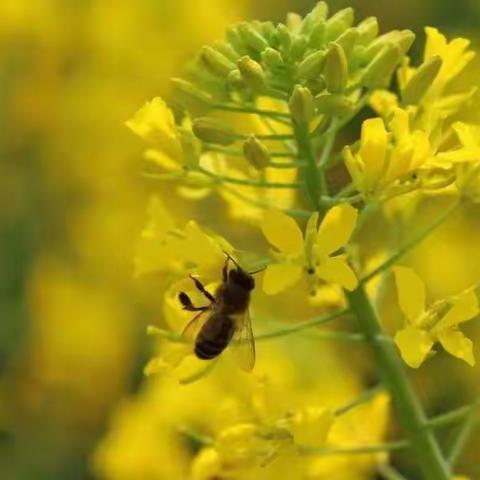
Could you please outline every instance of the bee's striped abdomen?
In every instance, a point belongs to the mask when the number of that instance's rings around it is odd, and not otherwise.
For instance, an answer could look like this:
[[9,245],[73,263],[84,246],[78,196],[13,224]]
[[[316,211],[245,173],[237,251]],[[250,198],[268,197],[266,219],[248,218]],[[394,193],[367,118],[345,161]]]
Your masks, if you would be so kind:
[[200,331],[196,339],[194,352],[198,358],[205,360],[213,359],[222,353],[228,345],[234,333],[234,322],[232,318],[228,316],[216,315],[212,315],[204,325]]

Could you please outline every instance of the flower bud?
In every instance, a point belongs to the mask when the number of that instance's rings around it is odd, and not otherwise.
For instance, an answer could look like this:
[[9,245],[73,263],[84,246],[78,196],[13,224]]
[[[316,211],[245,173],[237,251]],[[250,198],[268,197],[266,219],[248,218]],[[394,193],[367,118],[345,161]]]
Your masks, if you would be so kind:
[[226,32],[226,37],[229,43],[234,49],[234,50],[240,54],[247,54],[247,49],[244,41],[238,30],[238,25],[235,25],[227,27]]
[[319,1],[311,12],[307,15],[303,21],[302,28],[301,30],[303,34],[308,34],[320,23],[324,23],[328,15],[328,5],[323,1]]
[[239,24],[238,29],[241,37],[246,45],[252,49],[260,53],[264,50],[269,46],[266,40],[248,23],[244,22],[244,23]]
[[358,39],[358,43],[363,45],[367,45],[371,42],[377,37],[379,30],[378,22],[376,17],[368,17],[358,24],[356,28],[359,35]]
[[247,85],[248,85],[255,91],[260,91],[264,90],[266,83],[266,77],[264,72],[260,64],[248,56],[244,56],[239,60],[237,65],[242,77]]
[[291,59],[294,61],[300,60],[304,55],[308,47],[308,41],[305,37],[301,36],[298,36],[293,40],[290,52]]
[[329,92],[336,93],[343,91],[346,86],[348,78],[348,66],[346,57],[342,47],[336,43],[332,43],[325,57],[324,74],[327,88]]
[[236,64],[237,59],[238,61],[239,55],[236,51],[231,44],[223,41],[218,41],[214,43],[214,48],[221,53],[226,57],[232,62]]
[[269,47],[263,51],[261,55],[262,60],[265,65],[270,69],[279,67],[285,65],[281,53],[276,50]]
[[315,102],[318,112],[329,116],[336,117],[340,117],[350,113],[354,110],[355,104],[350,99],[345,96],[341,94],[333,94],[325,93],[315,97]]
[[363,85],[369,88],[375,88],[386,87],[389,83],[392,75],[394,71],[401,59],[402,55],[399,47],[394,44],[387,44],[375,57],[365,69],[362,81]]
[[292,42],[292,38],[290,33],[287,27],[283,24],[279,24],[276,29],[276,36],[281,50],[284,54],[289,52]]
[[347,58],[349,57],[352,52],[358,37],[358,33],[356,28],[349,28],[342,33],[337,39],[336,42],[342,47]]
[[207,108],[211,104],[212,100],[211,96],[193,84],[185,80],[178,78],[173,78],[172,81],[175,97],[179,99],[181,104],[186,108],[191,110],[195,110]]
[[232,62],[224,55],[218,51],[208,46],[204,46],[201,51],[200,57],[203,63],[208,69],[212,73],[219,76],[225,76],[229,74],[229,72],[235,69],[235,64]]
[[417,70],[413,76],[412,76],[402,92],[402,100],[407,105],[416,104],[422,99],[434,81],[438,74],[442,65],[442,60],[440,56],[436,55],[426,60]]
[[319,49],[323,47],[325,42],[326,21],[322,21],[317,23],[313,29],[310,35],[309,46],[314,49]]
[[377,54],[383,50],[385,46],[391,44],[395,45],[399,48],[401,55],[406,54],[415,39],[414,33],[408,30],[398,31],[399,30],[394,30],[379,37],[369,45],[365,52],[365,59],[368,64]]
[[326,23],[326,41],[332,41],[334,40],[347,29],[351,27],[353,23],[354,19],[354,10],[350,7],[339,11],[329,19]]
[[320,76],[323,66],[325,58],[325,53],[322,51],[317,51],[310,54],[301,62],[297,68],[296,78],[299,80],[312,80]]
[[245,83],[239,70],[235,69],[229,73],[227,80],[229,87],[239,90],[245,88]]
[[192,480],[206,480],[214,478],[219,478],[223,474],[222,461],[219,453],[213,448],[209,447],[201,450],[194,459],[192,463],[191,474]]
[[289,103],[290,111],[295,121],[299,123],[308,123],[313,117],[315,113],[315,105],[313,97],[309,89],[300,85],[296,85],[295,87]]
[[230,145],[235,141],[237,137],[234,131],[227,127],[220,121],[216,119],[208,117],[201,117],[194,120],[192,128],[195,135],[204,142],[223,145]]
[[267,167],[270,162],[270,155],[266,146],[262,143],[253,135],[244,142],[243,149],[244,155],[247,160],[252,166],[258,170],[261,170]]

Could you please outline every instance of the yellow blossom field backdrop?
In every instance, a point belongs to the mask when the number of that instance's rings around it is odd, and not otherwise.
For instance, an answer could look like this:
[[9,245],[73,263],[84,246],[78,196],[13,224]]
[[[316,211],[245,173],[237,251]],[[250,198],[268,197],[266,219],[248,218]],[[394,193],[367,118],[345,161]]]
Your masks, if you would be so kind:
[[[337,329],[300,331],[286,337],[258,339],[254,373],[242,373],[227,354],[211,372],[204,372],[193,358],[172,371],[162,355],[183,358],[179,344],[165,344],[164,329],[178,334],[192,315],[179,309],[178,292],[185,290],[198,302],[187,276],[173,283],[165,272],[178,272],[177,258],[199,265],[212,288],[221,279],[222,249],[233,252],[232,245],[213,246],[202,230],[187,223],[192,218],[245,251],[276,249],[277,259],[262,275],[263,287],[256,290],[252,318],[254,333],[283,331],[342,304],[342,290],[356,287],[346,260],[341,262],[343,276],[331,286],[331,270],[317,272],[323,283],[308,302],[298,302],[310,281],[295,265],[303,265],[304,222],[293,225],[277,212],[265,218],[263,208],[243,202],[242,196],[289,209],[295,198],[289,189],[257,192],[250,187],[219,191],[198,179],[182,186],[145,177],[144,141],[135,136],[148,137],[142,105],[159,96],[175,107],[170,78],[181,76],[184,66],[201,47],[222,38],[228,25],[243,20],[283,21],[289,10],[305,15],[316,5],[315,1],[188,0],[90,1],[6,0],[0,4],[0,314],[0,478],[9,480],[86,479],[129,480],[264,478],[345,480],[394,478],[389,461],[409,479],[421,479],[411,457],[401,449],[379,449],[351,455],[340,452],[302,457],[279,432],[289,431],[296,443],[320,449],[380,445],[403,437],[392,410],[392,398],[379,384],[376,358],[356,334],[353,321],[341,319],[340,326],[352,336],[335,338]],[[466,184],[473,200],[463,205],[402,260],[401,267],[369,286],[387,334],[401,333],[410,308],[424,310],[439,300],[459,294],[480,281],[480,186]],[[479,319],[462,325],[462,333],[474,342],[472,353],[449,347],[448,327],[434,332],[422,327],[442,348],[426,345],[421,355],[401,348],[409,375],[429,417],[466,405],[479,396],[480,368],[470,365],[480,354]],[[480,6],[475,0],[406,2],[330,1],[331,12],[354,6],[357,22],[376,15],[382,32],[408,28],[418,35],[411,52],[414,66],[421,64],[425,42],[424,26],[436,27],[448,38],[471,37],[473,51],[479,46]],[[454,193],[447,189],[438,194],[394,198],[384,209],[373,205],[356,234],[361,272],[368,272],[450,208]],[[468,442],[456,460],[455,472],[480,480],[480,430],[470,421]],[[338,145],[352,145],[360,136],[361,121],[368,117],[381,117],[390,100],[381,95],[371,102],[369,113],[342,132]],[[226,112],[221,118],[242,132],[268,136],[270,130],[253,115],[246,121]],[[163,249],[151,239],[168,228],[187,231],[185,243],[179,250]],[[478,160],[480,132],[459,126],[456,130],[463,150]],[[344,239],[321,252],[327,259],[348,243],[357,214],[342,209]],[[224,176],[233,172],[246,179],[252,172],[237,159],[228,165],[213,157],[210,167]],[[456,93],[464,93],[478,84],[478,58],[459,76]],[[294,171],[267,169],[262,182],[297,182]],[[458,425],[445,424],[440,445],[448,452],[458,436]],[[153,145],[149,162],[175,169],[176,165]],[[308,230],[318,239],[318,250],[330,241],[324,222]],[[472,123],[479,123],[478,100],[474,97],[465,116]],[[361,195],[369,188],[352,166],[349,170]],[[426,288],[427,301],[402,302],[403,290],[408,298]],[[370,153],[351,147],[350,166]],[[346,169],[330,179],[335,184],[345,184]],[[279,104],[263,99],[262,109],[277,110]],[[170,118],[162,101],[156,104],[167,124]],[[382,135],[377,122],[370,124],[370,135]],[[468,291],[457,303],[474,301]],[[276,132],[287,134],[286,126],[276,123]],[[365,402],[348,407],[366,392]],[[464,362],[443,352],[454,351]],[[299,241],[284,241],[289,233]],[[220,458],[229,468],[219,469]],[[263,425],[262,436],[253,427]],[[405,66],[404,79],[412,74]]]

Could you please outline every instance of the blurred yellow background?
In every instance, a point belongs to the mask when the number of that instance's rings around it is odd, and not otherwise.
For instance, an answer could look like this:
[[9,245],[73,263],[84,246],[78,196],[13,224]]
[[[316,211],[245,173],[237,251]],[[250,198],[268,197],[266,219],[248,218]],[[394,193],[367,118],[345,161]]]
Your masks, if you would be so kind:
[[[133,280],[133,248],[146,218],[147,198],[153,187],[140,177],[142,144],[123,125],[146,100],[158,95],[169,97],[169,78],[179,73],[182,65],[202,44],[221,37],[225,26],[234,21],[253,18],[281,20],[289,9],[304,14],[315,5],[315,1],[188,0],[3,0],[0,4],[0,468],[1,480],[61,480],[98,478],[142,480],[180,478],[178,472],[136,470],[127,460],[116,467],[102,440],[108,433],[112,417],[128,410],[143,381],[142,370],[152,348],[144,327],[158,319],[162,301],[162,279]],[[405,0],[400,4],[385,0],[330,1],[331,10],[353,5],[359,18],[376,15],[384,32],[390,28],[411,28],[422,38],[423,25],[436,25],[449,35],[476,36],[480,26],[480,3],[475,0]],[[455,225],[440,232],[444,237],[434,246],[426,247],[412,257],[425,280],[430,274],[436,296],[464,285],[461,279],[480,275],[480,222],[471,221],[479,211],[454,219]],[[443,254],[440,246],[466,228],[470,236],[453,263],[457,270],[440,271],[436,259]],[[174,204],[181,223],[188,215],[188,205]],[[448,274],[456,285],[449,287],[435,280]],[[140,403],[156,401],[143,391]],[[127,430],[132,435],[148,435],[139,425],[139,431]],[[346,374],[347,388],[359,388]],[[466,252],[474,237],[478,249]],[[96,462],[90,459],[101,443]],[[168,411],[176,410],[167,397]],[[469,383],[475,377],[470,373],[464,375]],[[138,423],[150,421],[147,413]],[[148,452],[155,460],[157,451]]]

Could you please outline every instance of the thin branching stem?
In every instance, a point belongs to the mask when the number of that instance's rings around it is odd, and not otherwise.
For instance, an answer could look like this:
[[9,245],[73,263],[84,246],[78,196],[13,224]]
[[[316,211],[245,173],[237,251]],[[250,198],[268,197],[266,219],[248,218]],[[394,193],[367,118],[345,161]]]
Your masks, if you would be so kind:
[[380,384],[365,391],[354,400],[334,410],[334,415],[339,416],[343,415],[349,412],[359,406],[363,405],[368,402],[380,392],[384,390],[385,388],[383,384]]
[[421,243],[427,238],[441,225],[450,217],[452,213],[456,211],[459,205],[459,201],[455,201],[433,222],[429,225],[417,235],[407,242],[404,246],[400,247],[396,253],[374,270],[363,277],[360,282],[363,285],[378,275],[387,270],[394,265],[410,251]]
[[378,465],[377,469],[379,474],[386,480],[406,480],[406,478],[395,469],[391,466],[387,464],[380,464],[382,465]]
[[320,447],[298,446],[301,453],[309,455],[336,455],[340,454],[345,455],[358,455],[382,452],[405,450],[409,448],[409,442],[404,440],[400,440],[402,441],[388,442],[381,444],[363,445],[359,446],[345,447],[337,446],[339,447]]
[[466,417],[464,421],[460,426],[459,430],[449,451],[447,456],[447,460],[450,466],[454,467],[464,450],[471,436],[476,425],[478,420],[476,408],[472,406],[469,413]]
[[287,113],[273,110],[259,109],[261,108],[240,106],[229,104],[212,104],[211,107],[216,110],[220,110],[234,112],[238,113],[253,114],[278,119],[282,119],[289,120],[291,116]]
[[441,428],[455,423],[464,418],[470,414],[473,408],[478,408],[480,405],[480,399],[478,399],[473,402],[469,404],[455,409],[432,418],[427,421],[426,426],[430,428]]

